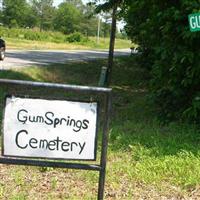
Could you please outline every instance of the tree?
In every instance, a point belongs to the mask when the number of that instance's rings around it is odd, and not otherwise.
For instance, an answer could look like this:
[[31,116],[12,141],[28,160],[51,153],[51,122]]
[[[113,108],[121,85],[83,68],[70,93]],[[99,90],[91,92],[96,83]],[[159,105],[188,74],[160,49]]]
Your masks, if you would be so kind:
[[53,28],[53,21],[55,14],[55,8],[53,6],[53,0],[31,0],[30,2],[33,12],[35,15],[35,20],[40,28],[40,30],[48,30]]
[[82,10],[83,14],[83,18],[82,18],[80,26],[83,34],[85,34],[87,36],[96,36],[97,32],[98,17],[97,16],[95,12],[95,6],[90,4],[86,4],[83,8]]
[[147,1],[143,0],[138,0],[130,1],[126,0],[124,7],[124,16],[127,23],[126,29],[130,38],[135,42],[139,44],[143,52],[148,51],[148,57],[144,56],[142,57],[146,59],[146,63],[150,63],[150,66],[148,65],[152,75],[151,84],[152,97],[156,103],[160,116],[164,120],[184,119],[186,118],[200,123],[200,87],[199,89],[200,81],[200,54],[199,50],[200,42],[200,34],[190,32],[188,22],[188,15],[199,10],[199,0],[185,0],[181,1],[175,0],[166,1],[152,0]]
[[64,2],[65,3],[61,3],[58,8],[56,14],[54,21],[54,27],[55,29],[60,31],[66,34],[74,33],[75,32],[80,30],[80,25],[79,27],[82,17],[83,17],[80,11],[77,7],[70,3]]
[[3,24],[4,24],[10,27],[24,27],[26,24],[26,18],[28,15],[28,8],[29,8],[27,3],[26,0],[14,0],[16,1],[10,0],[3,0],[2,5],[2,20]]
[[102,25],[102,34],[104,38],[107,37],[111,36],[110,35],[110,26],[112,19],[112,13],[108,12],[109,13],[104,13],[102,16],[103,20]]
[[[117,11],[118,7],[122,4],[122,0],[107,0],[106,2],[102,4],[97,6],[96,11],[99,12],[103,11],[105,12],[109,12],[107,11],[112,10],[112,22],[111,27],[110,40],[109,53],[108,62],[108,66],[105,81],[105,86],[109,86],[111,82],[112,74],[113,63],[114,51],[115,42],[116,28],[117,18],[118,14]],[[98,2],[98,0],[97,0],[94,2]]]
[[81,10],[83,10],[84,6],[82,0],[65,0],[65,2],[73,5],[78,9]]

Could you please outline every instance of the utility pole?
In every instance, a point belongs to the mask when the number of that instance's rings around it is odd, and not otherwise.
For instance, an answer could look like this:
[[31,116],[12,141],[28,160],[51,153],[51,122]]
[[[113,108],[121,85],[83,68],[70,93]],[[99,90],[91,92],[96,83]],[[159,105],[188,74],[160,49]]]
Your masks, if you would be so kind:
[[97,36],[97,44],[99,44],[100,38],[100,32],[101,20],[99,14],[98,17],[98,23]]

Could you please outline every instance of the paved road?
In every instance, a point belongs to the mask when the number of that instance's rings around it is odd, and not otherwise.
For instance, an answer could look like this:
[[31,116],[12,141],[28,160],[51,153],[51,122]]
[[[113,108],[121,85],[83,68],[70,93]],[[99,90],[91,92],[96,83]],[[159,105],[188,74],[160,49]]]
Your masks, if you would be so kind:
[[[50,51],[44,50],[30,50],[26,51],[22,50],[7,50],[6,53],[6,57],[4,61],[0,61],[0,69],[8,69],[14,67],[19,67],[37,65],[46,65],[54,63],[65,63],[71,61],[77,61],[93,59],[102,58],[107,58],[108,56],[108,52],[106,51],[98,51],[78,50],[63,51],[57,50]],[[115,50],[115,55],[121,56],[122,55],[129,55],[131,51],[127,50],[117,50],[116,52]]]

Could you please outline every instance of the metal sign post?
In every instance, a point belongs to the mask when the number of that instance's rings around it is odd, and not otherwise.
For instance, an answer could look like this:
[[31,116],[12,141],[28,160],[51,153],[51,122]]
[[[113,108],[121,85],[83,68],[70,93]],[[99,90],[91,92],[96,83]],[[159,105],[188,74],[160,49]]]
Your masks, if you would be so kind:
[[[36,82],[5,79],[0,79],[0,84],[15,85],[23,87],[34,87],[51,88],[64,89],[65,91],[69,91],[75,94],[80,93],[87,93],[88,98],[92,95],[100,95],[104,97],[101,103],[104,115],[103,119],[103,131],[101,145],[100,160],[98,164],[81,163],[80,160],[96,160],[97,128],[98,115],[97,108],[97,102],[87,102],[79,101],[46,99],[27,97],[28,93],[25,97],[8,96],[6,99],[3,124],[3,143],[2,154],[0,158],[0,163],[2,164],[25,165],[47,167],[77,169],[99,171],[98,200],[103,200],[104,194],[105,176],[106,172],[107,150],[108,142],[109,122],[111,110],[111,89],[107,88],[69,85],[63,84]],[[67,162],[58,160],[79,160],[79,163]],[[10,117],[9,113],[14,113],[14,117]],[[38,135],[34,130],[41,131]],[[38,112],[34,111],[38,106]],[[51,159],[57,159],[56,162]],[[77,138],[81,134],[81,137]],[[45,160],[40,159],[45,158]]]

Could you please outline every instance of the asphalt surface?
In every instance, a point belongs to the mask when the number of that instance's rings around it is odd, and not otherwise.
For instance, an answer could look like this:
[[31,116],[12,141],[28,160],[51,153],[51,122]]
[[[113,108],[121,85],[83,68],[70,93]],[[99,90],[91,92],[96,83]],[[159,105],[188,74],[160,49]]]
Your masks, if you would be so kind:
[[[0,69],[7,69],[19,67],[32,66],[38,65],[39,66],[46,65],[54,63],[64,63],[76,61],[81,61],[93,59],[106,58],[108,57],[108,51],[99,51],[77,50],[71,50],[67,51],[57,50],[49,50],[51,51],[45,50],[7,50],[6,52],[4,61],[0,61]],[[117,56],[130,55],[130,50],[128,49],[124,49],[126,50],[116,50],[114,55]]]

